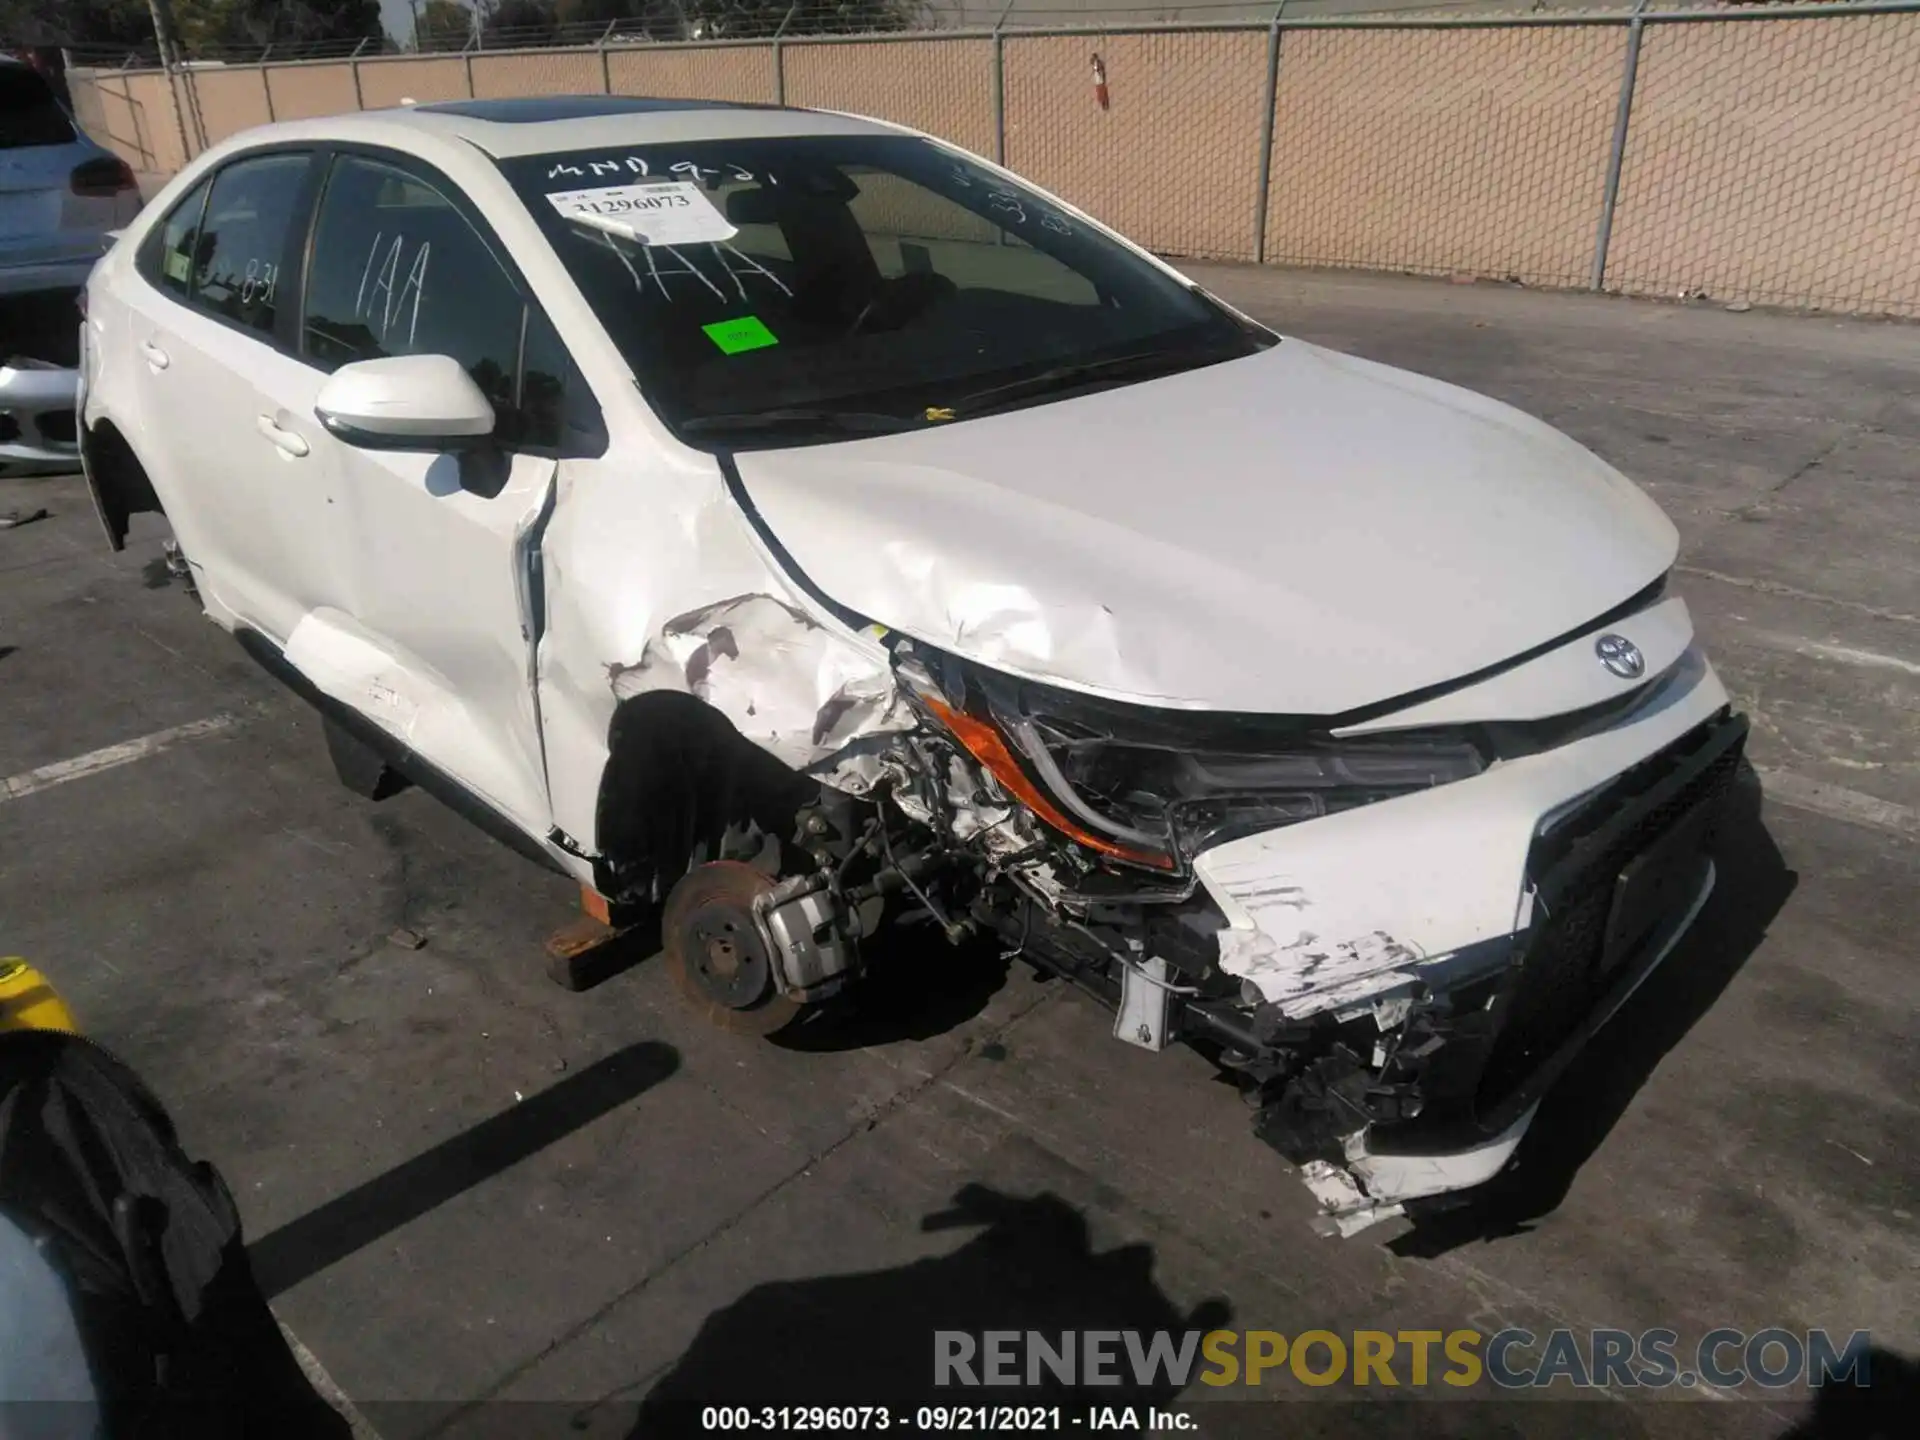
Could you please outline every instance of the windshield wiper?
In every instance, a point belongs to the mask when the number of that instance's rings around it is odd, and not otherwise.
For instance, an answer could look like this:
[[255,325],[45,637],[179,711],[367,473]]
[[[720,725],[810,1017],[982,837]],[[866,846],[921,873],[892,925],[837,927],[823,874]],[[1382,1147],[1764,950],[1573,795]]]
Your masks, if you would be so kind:
[[953,400],[950,407],[960,417],[979,414],[1005,404],[1105,380],[1141,380],[1176,373],[1244,355],[1250,352],[1238,344],[1187,350],[1157,350],[1056,366],[1023,378],[979,390]]
[[907,417],[877,413],[816,408],[786,408],[754,412],[731,413],[700,416],[681,422],[678,429],[687,434],[721,433],[813,426],[855,434],[885,434],[921,428],[926,422],[919,417]]

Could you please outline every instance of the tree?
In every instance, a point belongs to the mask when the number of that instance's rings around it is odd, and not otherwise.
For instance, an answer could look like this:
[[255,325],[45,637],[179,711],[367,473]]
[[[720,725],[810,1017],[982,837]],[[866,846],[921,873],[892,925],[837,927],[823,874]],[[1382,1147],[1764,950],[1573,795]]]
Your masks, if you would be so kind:
[[480,13],[483,44],[538,44],[555,37],[565,27],[590,24],[616,24],[619,30],[664,40],[765,37],[774,34],[785,21],[791,34],[847,33],[906,28],[919,10],[914,0],[796,0],[473,0]]
[[0,32],[10,43],[27,46],[98,45],[124,46],[129,49],[153,48],[153,32],[146,0],[0,0]]
[[[376,37],[381,34],[379,0],[172,0],[172,11],[180,42],[187,56],[209,54],[223,48],[257,48]],[[0,0],[0,34],[26,45],[113,45],[152,52],[156,48],[148,0]]]
[[800,0],[796,6],[792,0],[655,0],[648,9],[681,16],[685,39],[748,38],[772,35],[786,22],[789,34],[833,34],[907,29],[921,9],[913,0]]
[[460,49],[468,43],[472,32],[472,13],[457,0],[421,0],[415,11],[416,25],[412,48],[422,51]]
[[556,0],[475,0],[480,7],[482,43],[493,45],[537,45],[552,40],[562,23],[558,15]]
[[379,0],[245,0],[172,0],[173,14],[183,48],[189,55],[209,53],[222,48],[262,48],[267,45],[290,46],[381,36]]

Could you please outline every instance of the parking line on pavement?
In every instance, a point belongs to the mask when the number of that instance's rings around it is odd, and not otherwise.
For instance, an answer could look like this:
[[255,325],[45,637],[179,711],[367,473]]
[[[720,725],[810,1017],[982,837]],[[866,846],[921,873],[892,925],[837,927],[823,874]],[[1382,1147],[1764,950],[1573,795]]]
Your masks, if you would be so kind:
[[1810,657],[1828,660],[1864,668],[1889,669],[1920,676],[1920,663],[1900,656],[1850,646],[1813,641],[1805,638],[1758,631],[1753,637],[1762,643]]
[[1765,795],[1776,802],[1843,821],[1877,828],[1920,839],[1920,810],[1786,771],[1756,766]]
[[275,1319],[296,1361],[317,1393],[342,1416],[348,1425],[354,1440],[380,1440],[379,1434],[313,1354],[277,1314]]
[[231,714],[217,714],[31,770],[0,780],[0,802],[17,799],[28,794],[143,759],[160,752],[179,742],[226,729],[237,722]]

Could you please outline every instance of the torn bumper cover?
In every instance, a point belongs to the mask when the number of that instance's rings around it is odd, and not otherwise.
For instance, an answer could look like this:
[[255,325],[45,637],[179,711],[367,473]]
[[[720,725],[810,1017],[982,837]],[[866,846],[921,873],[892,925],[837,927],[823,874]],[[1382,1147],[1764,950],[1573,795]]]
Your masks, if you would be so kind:
[[1299,1054],[1303,1061],[1260,1112],[1255,1128],[1294,1162],[1342,1234],[1399,1213],[1407,1201],[1468,1189],[1496,1176],[1518,1145],[1545,1090],[1686,932],[1713,889],[1712,839],[1743,750],[1748,722],[1727,712],[1724,692],[1703,661],[1691,655],[1627,723],[1570,745],[1504,761],[1473,779],[1303,827],[1234,842],[1200,857],[1196,869],[1230,923],[1218,934],[1221,969],[1240,977],[1253,1004],[1249,1055]]
[[78,371],[37,361],[14,358],[0,363],[0,476],[77,472],[81,468],[75,426]]
[[1261,724],[1201,717],[1115,735],[1095,708],[1058,700],[1047,714],[971,675],[985,700],[932,702],[933,718],[978,764],[970,780],[944,786],[956,821],[994,801],[1011,820],[976,828],[997,848],[974,914],[1038,963],[1063,973],[1116,1008],[1116,1037],[1152,1050],[1185,1038],[1236,1074],[1258,1104],[1257,1133],[1301,1168],[1331,1227],[1346,1234],[1400,1212],[1407,1201],[1466,1190],[1497,1175],[1519,1143],[1543,1092],[1693,923],[1712,888],[1711,842],[1748,730],[1700,652],[1688,648],[1658,677],[1603,709],[1536,724],[1274,739]]

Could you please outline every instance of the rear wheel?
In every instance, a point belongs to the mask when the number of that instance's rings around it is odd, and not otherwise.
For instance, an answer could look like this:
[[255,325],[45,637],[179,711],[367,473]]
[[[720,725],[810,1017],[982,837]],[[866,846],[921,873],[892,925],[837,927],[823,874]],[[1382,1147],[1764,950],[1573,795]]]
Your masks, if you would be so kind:
[[778,991],[773,954],[752,913],[755,900],[773,890],[773,880],[754,866],[734,861],[717,861],[696,866],[675,884],[664,909],[663,934],[665,956],[676,983],[705,1020],[733,1032],[769,1036],[797,1018],[803,1006]]

